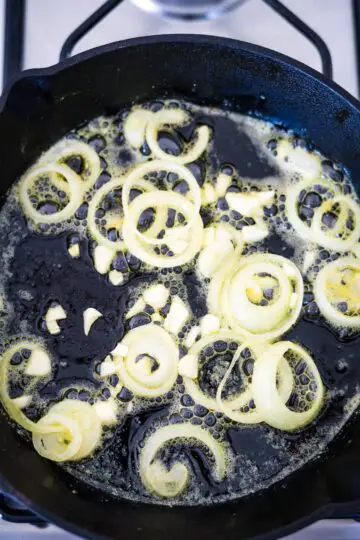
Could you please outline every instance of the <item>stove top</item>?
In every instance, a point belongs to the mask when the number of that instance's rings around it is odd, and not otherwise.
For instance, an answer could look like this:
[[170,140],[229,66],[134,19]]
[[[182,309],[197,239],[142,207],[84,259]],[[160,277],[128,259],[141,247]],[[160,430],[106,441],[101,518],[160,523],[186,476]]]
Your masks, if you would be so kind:
[[[19,0],[3,0],[4,10],[0,12],[0,28],[3,33],[3,49],[0,53],[0,85],[4,84],[22,68],[44,67],[58,62],[60,56],[65,57],[110,42],[139,36],[169,33],[188,33],[217,35],[243,40],[277,50],[331,76],[353,95],[357,96],[360,73],[357,53],[360,49],[360,0],[285,0],[281,3],[277,0],[109,0],[39,0],[35,1]],[[22,508],[8,501],[2,517],[13,519],[11,523],[0,519],[0,537],[6,540],[36,539],[61,540],[71,540],[76,538],[52,526],[48,526]],[[351,519],[321,521],[286,538],[286,540],[360,540],[360,524]]]

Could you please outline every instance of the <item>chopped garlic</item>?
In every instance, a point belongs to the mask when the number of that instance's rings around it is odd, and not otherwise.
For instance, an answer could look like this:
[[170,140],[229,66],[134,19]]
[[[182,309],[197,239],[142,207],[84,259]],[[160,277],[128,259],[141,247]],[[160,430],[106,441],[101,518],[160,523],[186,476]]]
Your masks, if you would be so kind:
[[217,200],[217,195],[214,187],[211,184],[205,183],[202,189],[202,192],[201,201],[203,205],[211,204]]
[[255,304],[260,303],[263,297],[263,289],[258,285],[252,282],[251,286],[247,287],[246,290],[246,294],[248,298],[251,302]]
[[244,241],[247,243],[250,243],[257,242],[261,241],[269,235],[269,231],[265,226],[255,225],[251,225],[243,228],[242,232]]
[[302,270],[303,268],[303,273],[306,273],[315,261],[316,257],[316,253],[313,251],[307,251],[304,256],[303,261]]
[[298,172],[307,177],[315,178],[321,175],[321,159],[319,155],[311,152],[307,149],[297,146],[294,148],[292,144],[286,138],[278,141],[276,149],[276,155],[275,159],[279,163],[281,167],[293,172]]
[[129,414],[133,412],[134,406],[134,405],[131,401],[129,404],[128,402],[126,409]]
[[17,398],[12,399],[11,402],[20,410],[25,408],[29,406],[32,400],[32,396],[30,395],[24,395]]
[[154,365],[154,359],[144,354],[137,361],[138,371],[144,375],[146,376],[150,376],[152,372]]
[[121,284],[124,280],[124,276],[123,273],[116,270],[111,270],[109,273],[109,279],[112,284],[116,286]]
[[164,324],[164,328],[169,332],[173,334],[177,334],[184,325],[188,319],[190,314],[188,309],[183,301],[178,296],[174,296],[171,305],[169,312],[165,319]]
[[185,340],[185,346],[188,348],[192,347],[192,346],[195,342],[197,338],[200,334],[200,326],[195,326],[191,328]]
[[40,377],[48,375],[51,371],[51,361],[49,355],[44,350],[38,349],[33,350],[24,370],[26,375],[32,376],[36,376]]
[[134,111],[127,116],[124,123],[124,135],[127,141],[132,147],[137,148],[141,147],[145,140],[145,134],[147,125],[149,121],[152,117],[154,113],[147,110],[140,109]]
[[116,345],[116,347],[109,353],[113,356],[118,357],[122,357],[126,356],[128,351],[128,347],[120,342]]
[[61,305],[57,305],[57,306],[49,308],[45,316],[45,322],[49,333],[54,335],[59,334],[61,330],[57,322],[58,320],[62,320],[67,318],[66,313]]
[[135,303],[133,307],[126,313],[125,319],[128,319],[132,317],[138,313],[144,310],[144,309],[146,305],[144,300],[143,297],[140,297]]
[[167,288],[162,284],[158,284],[150,287],[144,292],[143,297],[145,303],[151,306],[155,309],[159,309],[163,307],[166,303],[169,296],[169,292]]
[[270,204],[273,202],[275,193],[274,191],[268,191],[266,192],[232,193],[228,193],[226,196],[226,200],[229,205],[232,209],[237,211],[244,216],[248,217],[256,215],[262,212],[262,206]]
[[73,244],[68,248],[68,252],[72,258],[79,258],[80,256],[80,247],[78,243],[74,244]]
[[196,379],[198,375],[198,356],[188,354],[183,357],[179,360],[178,369],[178,373],[182,376],[188,377],[192,379]]
[[104,315],[94,308],[88,308],[83,312],[84,328],[84,333],[87,337],[92,326],[98,318],[102,317]]
[[101,363],[100,368],[100,375],[101,377],[105,377],[114,374],[116,371],[116,366],[109,356],[105,358],[105,360]]
[[102,424],[109,425],[117,423],[117,411],[118,407],[114,399],[108,399],[110,400],[95,403],[93,406]]
[[225,241],[218,241],[204,248],[201,252],[198,259],[198,266],[199,270],[203,276],[207,277],[211,277],[220,267],[223,263],[225,258],[234,251],[233,243],[229,240]]
[[207,335],[214,332],[218,331],[220,328],[220,320],[217,316],[210,314],[208,314],[201,318],[200,325],[201,334],[203,335]]
[[216,228],[213,226],[208,226],[210,227],[206,227],[204,231],[203,241],[205,246],[211,245],[215,240],[215,234]]
[[216,183],[215,190],[218,197],[223,197],[231,183],[231,176],[228,175],[223,173],[220,173],[216,181]]
[[109,271],[111,263],[113,259],[115,252],[111,249],[105,246],[99,245],[95,247],[93,257],[94,255],[94,265],[97,271],[101,274],[105,274]]
[[232,240],[238,234],[236,230],[231,226],[225,226],[220,224],[215,226],[215,240],[218,242],[227,242]]

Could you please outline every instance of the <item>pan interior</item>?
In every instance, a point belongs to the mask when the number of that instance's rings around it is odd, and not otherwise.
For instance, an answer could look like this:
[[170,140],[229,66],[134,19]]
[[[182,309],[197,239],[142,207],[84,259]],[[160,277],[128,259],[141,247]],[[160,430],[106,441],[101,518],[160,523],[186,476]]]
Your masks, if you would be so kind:
[[[86,401],[106,398],[111,382],[100,378],[96,369],[129,329],[125,316],[135,298],[150,284],[162,282],[173,295],[183,296],[196,319],[207,313],[206,284],[187,266],[179,271],[159,270],[141,266],[135,257],[129,257],[126,262],[130,277],[125,285],[115,287],[95,271],[92,258],[93,240],[87,233],[87,215],[85,207],[79,209],[74,223],[42,232],[30,231],[21,212],[13,189],[9,194],[1,215],[1,258],[4,271],[1,284],[8,308],[2,322],[1,339],[4,345],[12,336],[33,335],[42,339],[55,359],[54,377],[39,389],[39,403],[47,407],[65,396]],[[263,424],[246,426],[229,421],[224,415],[199,407],[187,394],[180,376],[169,394],[161,398],[142,400],[130,407],[131,395],[124,393],[118,398],[123,411],[118,425],[105,430],[103,446],[91,459],[63,465],[66,471],[87,484],[114,496],[139,501],[166,504],[146,491],[139,480],[137,467],[142,440],[151,427],[179,423],[185,418],[208,429],[215,438],[225,439],[232,451],[234,473],[222,482],[213,482],[206,455],[198,448],[176,446],[173,454],[163,456],[170,464],[178,452],[189,465],[194,478],[188,490],[171,504],[208,504],[238,498],[260,490],[284,478],[321,454],[338,433],[356,407],[360,374],[357,359],[359,333],[336,330],[321,318],[314,300],[310,279],[306,286],[302,313],[296,325],[282,337],[300,344],[310,351],[316,362],[327,391],[326,405],[314,423],[298,432],[284,433]],[[289,173],[285,174],[277,162],[272,141],[290,135],[282,127],[254,118],[174,100],[172,106],[187,108],[192,113],[193,123],[175,135],[161,134],[162,147],[175,153],[198,125],[208,125],[215,136],[209,154],[190,166],[198,182],[202,186],[206,176],[215,176],[221,169],[245,185],[269,189],[276,183],[291,179]],[[99,188],[120,172],[132,168],[137,159],[124,140],[123,128],[128,110],[115,115],[97,118],[69,133],[68,137],[89,142],[101,157],[102,169]],[[272,234],[247,253],[266,251],[289,258],[300,266],[306,246],[300,249],[290,227],[287,234]],[[51,302],[60,303],[68,315],[60,335],[50,336],[42,322]],[[220,212],[224,222],[240,228],[242,218],[227,209],[209,208],[202,213],[204,224],[212,221],[212,213]],[[82,329],[84,310],[92,306],[104,315],[86,338]],[[328,173],[342,175],[340,182],[351,187],[351,179],[344,165],[324,159]],[[81,255],[79,259],[69,257],[68,249],[78,238],[81,244]],[[300,146],[313,150],[312,143],[290,132]],[[39,408],[35,404],[25,412],[36,421],[39,417]],[[320,249],[315,267],[332,258]],[[159,110],[164,102],[159,101],[143,104],[148,109]],[[280,198],[273,219],[285,217]],[[18,380],[11,392],[21,392],[24,381]],[[147,149],[143,147],[141,159],[147,160]],[[143,317],[146,323],[150,318],[145,312]],[[222,362],[219,354],[215,361]],[[27,435],[20,433],[30,443]]]

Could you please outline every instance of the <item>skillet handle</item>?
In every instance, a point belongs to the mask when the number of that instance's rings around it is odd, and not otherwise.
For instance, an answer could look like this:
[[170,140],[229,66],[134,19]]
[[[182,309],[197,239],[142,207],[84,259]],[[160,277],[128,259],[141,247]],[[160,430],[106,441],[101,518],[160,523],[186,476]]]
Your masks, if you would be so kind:
[[16,523],[32,524],[40,528],[44,528],[48,526],[48,523],[42,519],[42,518],[28,510],[13,498],[0,492],[0,518],[5,521]]

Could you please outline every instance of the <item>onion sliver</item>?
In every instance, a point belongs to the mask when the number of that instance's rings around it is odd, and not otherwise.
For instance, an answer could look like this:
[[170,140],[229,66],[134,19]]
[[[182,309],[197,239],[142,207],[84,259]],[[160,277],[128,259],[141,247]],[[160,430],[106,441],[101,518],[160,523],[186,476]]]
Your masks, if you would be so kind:
[[81,177],[80,182],[83,188],[87,190],[91,188],[99,177],[101,170],[100,158],[94,149],[89,145],[81,141],[70,139],[65,139],[52,146],[46,153],[42,155],[39,161],[39,166],[50,164],[55,162],[59,164],[67,166],[63,161],[73,156],[80,156],[85,163],[85,178]]
[[12,420],[25,429],[32,432],[45,433],[53,432],[54,430],[45,426],[41,426],[27,418],[25,414],[20,410],[9,396],[8,391],[9,372],[8,372],[11,359],[15,354],[20,352],[24,349],[28,349],[32,351],[39,350],[47,354],[47,351],[38,342],[29,340],[22,340],[7,348],[0,358],[0,398],[5,409]]
[[101,441],[101,422],[95,410],[90,404],[76,400],[67,399],[54,405],[45,416],[39,420],[38,425],[42,427],[45,426],[58,430],[54,433],[47,434],[33,433],[33,443],[36,450],[39,454],[48,459],[59,462],[79,460],[91,454]]
[[181,494],[189,484],[190,478],[189,468],[181,462],[174,463],[169,470],[158,460],[156,460],[156,455],[166,444],[179,439],[185,444],[193,440],[210,451],[215,461],[213,474],[216,481],[222,481],[226,474],[226,453],[222,444],[215,440],[213,436],[200,426],[185,423],[166,426],[158,429],[146,439],[144,448],[140,451],[139,466],[139,470],[141,479],[146,489],[162,497],[174,497]]
[[[323,202],[320,207],[316,209],[314,215],[310,229],[310,233],[314,241],[324,247],[331,250],[343,252],[351,249],[354,244],[359,240],[360,234],[360,211],[359,204],[354,200],[347,196],[337,196],[332,199]],[[322,230],[322,218],[324,214],[332,208],[335,204],[339,204],[341,210],[334,229],[328,229],[326,232]],[[346,224],[349,217],[349,209],[353,215],[354,226],[353,230],[347,229]],[[338,234],[343,234],[347,233],[346,237],[341,238]]]
[[[190,191],[188,195],[191,198],[197,214],[199,212],[201,203],[201,190],[194,176],[191,171],[182,165],[166,160],[153,160],[145,163],[137,167],[125,178],[122,193],[122,199],[124,214],[126,217],[129,212],[129,199],[131,189],[139,187],[142,188],[143,177],[148,174],[155,171],[163,171],[176,174],[188,184]],[[160,239],[156,239],[149,240],[149,235],[145,236],[139,232],[138,233],[144,240],[155,245],[163,243]],[[190,219],[187,226],[189,229],[192,224]],[[164,224],[165,225],[166,218],[165,217]]]
[[167,125],[184,125],[188,120],[188,116],[182,109],[163,109],[153,114],[153,115],[149,120],[146,129],[146,141],[151,151],[155,157],[166,160],[170,160],[179,164],[185,164],[193,162],[201,156],[208,146],[210,138],[210,128],[205,125],[198,127],[195,132],[197,137],[197,139],[190,150],[177,156],[173,156],[162,150],[158,142],[158,135],[162,126]]
[[[264,341],[274,340],[288,330],[298,319],[302,305],[304,287],[302,277],[297,267],[289,260],[279,255],[267,254],[256,254],[244,257],[237,250],[219,271],[214,274],[209,287],[208,302],[211,312],[219,316],[235,331],[248,338],[255,336]],[[259,276],[271,277],[277,284],[278,296],[264,305],[252,302],[250,292],[254,287],[254,280]]]
[[[129,251],[141,260],[151,265],[163,268],[168,268],[182,265],[194,258],[201,248],[203,237],[203,225],[201,217],[197,212],[195,206],[184,197],[175,193],[163,191],[140,194],[130,205],[128,215],[125,217],[123,227],[123,236],[125,244]],[[180,253],[169,256],[155,253],[152,247],[147,244],[138,234],[137,224],[140,216],[145,209],[161,207],[175,209],[183,214],[189,223],[192,219],[192,227],[188,232],[186,229],[186,235],[183,240],[185,245],[183,249]],[[167,240],[165,236],[162,243],[166,244]],[[175,234],[173,239],[177,240]]]
[[[353,315],[342,312],[336,305],[345,300],[354,301],[354,297],[359,297],[360,287],[360,261],[351,257],[346,257],[335,260],[326,265],[321,269],[316,277],[314,285],[314,293],[316,302],[323,316],[330,322],[337,327],[360,328],[360,315]],[[346,275],[343,279],[344,283],[338,287],[339,291],[339,297],[331,301],[330,296],[332,280],[346,270],[350,270],[356,273],[357,277],[353,284],[354,289],[350,286],[346,284]],[[347,294],[347,298],[341,298],[341,290],[346,290],[348,286]]]
[[[311,422],[318,414],[323,404],[324,396],[324,387],[319,372],[315,363],[307,351],[298,345],[287,341],[276,343],[265,350],[256,361],[254,365],[252,384],[253,395],[257,411],[266,423],[280,430],[291,431],[302,427]],[[317,388],[313,393],[313,400],[308,402],[309,406],[308,410],[300,412],[293,411],[289,409],[281,396],[277,387],[277,376],[280,364],[283,360],[287,361],[284,355],[289,351],[293,351],[306,362],[307,367],[310,371]]]
[[[71,218],[81,204],[83,196],[83,190],[78,175],[71,170],[68,166],[52,163],[47,165],[36,167],[26,173],[20,182],[19,187],[19,196],[22,207],[26,216],[36,223],[49,224],[61,222]],[[45,176],[50,178],[54,175],[58,175],[64,178],[68,184],[69,190],[69,201],[63,209],[53,214],[47,215],[43,214],[36,209],[30,199],[28,191],[37,179]]]
[[[198,357],[202,351],[208,346],[218,341],[236,342],[240,345],[243,341],[243,337],[233,331],[222,330],[208,335],[204,337],[197,342],[189,349],[188,354],[193,355]],[[192,397],[195,402],[211,410],[218,411],[220,410],[216,399],[206,394],[201,388],[198,381],[184,376],[183,380],[186,392],[188,394]],[[233,399],[230,398],[227,402],[228,404],[232,404]],[[248,394],[250,401],[251,397],[250,394]]]
[[172,337],[163,329],[157,325],[153,324],[138,327],[128,332],[121,343],[128,348],[126,355],[118,359],[118,373],[123,384],[137,396],[148,397],[158,397],[168,392],[175,383],[178,371],[178,349],[176,344]]
[[[256,409],[249,407],[249,402],[253,399],[252,387],[249,383],[246,389],[236,398],[229,400],[223,400],[221,396],[227,381],[235,365],[240,359],[241,354],[244,349],[249,348],[254,356],[255,362],[259,355],[263,353],[269,345],[267,344],[257,344],[253,343],[246,343],[239,347],[236,352],[227,371],[218,388],[216,396],[216,400],[219,410],[223,412],[227,417],[237,422],[247,424],[254,424],[263,421],[261,414]],[[278,391],[284,403],[288,401],[293,388],[293,377],[291,369],[286,361],[283,359],[279,365],[279,370],[277,374],[278,378]],[[250,409],[246,412],[236,410],[246,406]]]

